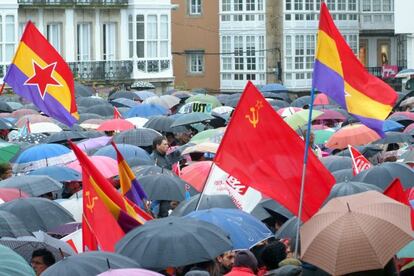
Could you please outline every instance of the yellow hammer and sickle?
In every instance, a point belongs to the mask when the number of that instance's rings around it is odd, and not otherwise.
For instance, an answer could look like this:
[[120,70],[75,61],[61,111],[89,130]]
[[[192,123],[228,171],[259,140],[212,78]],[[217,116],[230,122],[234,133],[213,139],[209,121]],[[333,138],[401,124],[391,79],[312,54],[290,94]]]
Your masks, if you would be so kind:
[[91,199],[90,194],[90,192],[88,191],[87,190],[85,194],[87,198],[87,202],[86,206],[93,214],[93,210],[95,203],[95,201],[98,200],[97,196],[92,197]]
[[251,114],[245,115],[245,116],[253,126],[255,129],[259,121],[259,111],[263,106],[262,102],[258,100],[255,106],[250,107],[250,109],[249,109]]

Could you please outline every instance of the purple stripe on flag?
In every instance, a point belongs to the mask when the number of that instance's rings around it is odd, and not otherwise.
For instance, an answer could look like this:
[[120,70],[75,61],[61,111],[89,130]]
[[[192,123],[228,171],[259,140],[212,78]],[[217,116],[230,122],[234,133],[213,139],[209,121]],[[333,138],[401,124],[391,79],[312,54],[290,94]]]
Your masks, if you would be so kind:
[[120,226],[125,233],[127,233],[131,230],[141,225],[139,222],[122,210],[121,209],[117,220],[117,221]]
[[145,192],[141,187],[141,186],[138,181],[134,178],[135,179],[131,180],[131,185],[129,190],[125,193],[126,197],[136,204],[142,208],[144,207],[144,199],[146,199],[148,198]]
[[385,137],[385,133],[383,131],[383,125],[384,121],[376,119],[368,118],[356,115],[355,115],[351,113],[351,115],[358,119],[360,122],[376,132],[383,138]]
[[317,89],[321,92],[327,95],[337,102],[342,108],[347,109],[345,100],[344,81],[342,77],[336,72],[317,60],[316,59],[314,64],[313,79],[313,87]]
[[15,65],[11,64],[9,70],[7,74],[7,79],[4,80],[8,85],[12,87],[15,93],[20,95],[26,99],[32,102],[43,112],[49,116],[56,119],[61,122],[69,126],[71,126],[78,121],[62,106],[63,105],[48,93],[46,93],[44,99],[42,99],[38,90],[37,86],[31,85],[24,85],[25,81],[29,78]]

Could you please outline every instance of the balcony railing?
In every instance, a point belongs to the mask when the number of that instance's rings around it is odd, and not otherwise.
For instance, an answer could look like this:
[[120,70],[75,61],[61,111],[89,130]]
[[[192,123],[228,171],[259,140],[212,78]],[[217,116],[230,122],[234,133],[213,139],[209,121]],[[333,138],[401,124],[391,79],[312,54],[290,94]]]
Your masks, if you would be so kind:
[[133,70],[133,61],[92,61],[86,62],[80,61],[78,62],[69,62],[68,64],[72,71],[75,79],[79,79],[89,81],[112,81],[131,80],[131,74]]
[[18,0],[18,4],[20,5],[29,6],[44,6],[48,5],[48,6],[52,5],[61,6],[123,6],[128,5],[128,0]]
[[[367,71],[371,74],[380,78],[382,77],[382,67],[366,67]],[[403,69],[404,69],[403,67],[399,66],[398,67],[398,72],[402,70]]]

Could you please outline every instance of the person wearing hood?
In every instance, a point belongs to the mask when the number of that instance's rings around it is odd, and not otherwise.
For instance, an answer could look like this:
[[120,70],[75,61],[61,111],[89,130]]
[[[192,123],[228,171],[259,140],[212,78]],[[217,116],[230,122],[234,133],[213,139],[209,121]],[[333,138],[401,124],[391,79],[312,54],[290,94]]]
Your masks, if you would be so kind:
[[225,276],[247,276],[256,275],[256,273],[258,265],[257,259],[255,257],[253,253],[248,250],[241,250],[243,251],[238,251],[235,256],[234,262],[234,266],[233,267],[229,273],[225,274]]

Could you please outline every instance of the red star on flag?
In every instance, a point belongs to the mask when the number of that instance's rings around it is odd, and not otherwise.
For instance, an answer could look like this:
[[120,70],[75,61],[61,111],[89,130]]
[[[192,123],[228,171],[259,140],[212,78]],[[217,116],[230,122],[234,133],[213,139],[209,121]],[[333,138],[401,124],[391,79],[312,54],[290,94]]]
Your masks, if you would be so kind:
[[62,86],[52,75],[55,69],[57,62],[52,63],[43,68],[40,66],[34,61],[32,61],[33,63],[34,73],[35,74],[25,81],[24,85],[36,85],[38,88],[39,94],[43,100],[47,89],[49,85],[56,86]]

